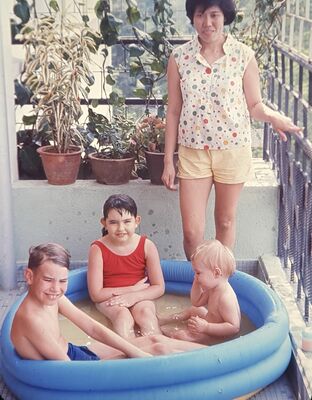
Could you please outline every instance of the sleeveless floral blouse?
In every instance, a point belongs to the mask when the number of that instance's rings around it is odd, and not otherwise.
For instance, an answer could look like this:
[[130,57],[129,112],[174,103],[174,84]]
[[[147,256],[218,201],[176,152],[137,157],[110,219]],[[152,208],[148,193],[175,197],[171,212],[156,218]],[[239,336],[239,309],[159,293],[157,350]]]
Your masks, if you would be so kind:
[[227,149],[250,146],[251,138],[250,118],[243,90],[243,76],[246,68],[254,53],[252,49],[238,41],[228,34],[223,47],[225,55],[210,65],[200,53],[201,45],[197,36],[192,40],[174,49],[172,54],[177,64],[180,76],[180,84],[183,101],[179,125],[178,141],[180,145],[197,149],[208,149],[212,150]]

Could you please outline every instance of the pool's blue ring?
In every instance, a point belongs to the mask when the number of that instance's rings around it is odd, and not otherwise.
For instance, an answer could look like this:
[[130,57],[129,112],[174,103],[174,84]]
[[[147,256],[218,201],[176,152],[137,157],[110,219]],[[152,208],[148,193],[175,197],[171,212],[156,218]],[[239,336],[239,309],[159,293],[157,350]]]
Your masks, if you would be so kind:
[[[230,281],[238,297],[242,311],[255,323],[258,329],[244,336],[227,342],[191,352],[156,357],[149,359],[132,359],[101,362],[97,361],[90,362],[30,361],[20,359],[15,352],[10,339],[10,329],[15,312],[22,299],[16,302],[7,314],[2,327],[0,338],[0,348],[1,372],[8,387],[21,400],[60,399],[64,400],[75,399],[140,400],[161,399],[165,400],[222,399],[230,399],[250,393],[271,383],[281,375],[288,365],[291,354],[291,346],[288,334],[288,317],[283,305],[276,294],[261,281],[242,272],[236,272]],[[189,294],[193,275],[190,263],[183,261],[167,261],[161,261],[166,283],[166,292]],[[86,297],[86,268],[70,272],[68,295],[73,301]]]

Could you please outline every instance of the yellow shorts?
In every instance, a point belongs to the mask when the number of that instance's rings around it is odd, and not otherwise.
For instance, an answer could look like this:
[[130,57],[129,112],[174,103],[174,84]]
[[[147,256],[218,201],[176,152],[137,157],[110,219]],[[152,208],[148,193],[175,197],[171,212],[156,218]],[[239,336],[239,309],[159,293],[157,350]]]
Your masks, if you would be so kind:
[[250,147],[243,147],[226,150],[213,150],[195,149],[179,145],[178,156],[179,156],[178,167],[178,172],[177,176],[182,179],[195,179],[213,177],[214,181],[227,184],[233,184],[244,183],[250,178],[252,170],[252,153]]

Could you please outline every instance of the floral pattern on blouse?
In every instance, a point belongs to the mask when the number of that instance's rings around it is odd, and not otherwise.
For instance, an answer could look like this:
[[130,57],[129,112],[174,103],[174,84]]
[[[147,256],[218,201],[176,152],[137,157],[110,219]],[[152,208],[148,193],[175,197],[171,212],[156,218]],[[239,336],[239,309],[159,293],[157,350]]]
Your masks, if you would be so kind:
[[243,76],[246,68],[254,53],[252,49],[238,41],[228,34],[223,46],[225,55],[210,65],[200,53],[201,45],[197,36],[192,40],[174,49],[172,54],[177,64],[180,76],[180,84],[183,102],[180,118],[178,140],[179,144],[196,149],[228,149],[250,145],[251,139],[251,134],[250,118],[243,90]]

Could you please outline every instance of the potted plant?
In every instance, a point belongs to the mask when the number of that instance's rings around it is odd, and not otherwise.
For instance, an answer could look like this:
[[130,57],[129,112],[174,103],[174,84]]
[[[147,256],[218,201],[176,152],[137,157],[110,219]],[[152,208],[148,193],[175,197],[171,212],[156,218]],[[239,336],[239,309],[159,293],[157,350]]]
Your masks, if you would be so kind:
[[37,133],[49,141],[50,145],[40,147],[38,151],[42,159],[45,173],[50,184],[70,184],[76,180],[81,159],[81,151],[82,137],[78,129],[79,119],[82,115],[81,98],[87,98],[88,88],[95,81],[90,69],[91,53],[97,52],[97,42],[99,35],[86,26],[67,18],[57,9],[48,16],[38,17],[29,20],[16,38],[22,42],[25,48],[25,56],[24,69],[21,76],[21,83],[27,86],[31,91],[31,100],[33,107],[32,121],[35,125]]
[[87,136],[89,144],[88,149],[88,156],[91,162],[92,170],[97,182],[107,184],[122,184],[126,183],[130,180],[132,172],[134,168],[135,154],[135,143],[132,139],[135,127],[135,121],[121,112],[116,112],[108,118],[105,115],[95,112],[90,106],[88,110]]
[[[139,150],[144,151],[144,153],[151,183],[159,185],[163,184],[161,178],[164,165],[164,157],[165,135],[166,123],[165,119],[155,115],[147,115],[142,119],[140,120],[136,127],[136,133],[134,139]],[[177,151],[174,155],[175,166],[179,157]]]
[[[126,0],[126,17],[125,22],[117,18],[111,13],[111,2],[106,0],[97,3],[96,13],[100,21],[100,27],[103,40],[106,47],[103,53],[105,60],[109,53],[109,49],[116,45],[117,52],[121,48],[128,54],[129,59],[125,66],[129,74],[129,82],[132,86],[135,97],[143,100],[146,118],[156,118],[151,116],[152,107],[157,107],[157,116],[161,119],[155,122],[164,124],[165,108],[167,97],[164,78],[165,78],[168,59],[173,47],[169,40],[176,32],[172,18],[172,7],[170,1],[155,2],[153,15],[143,18],[136,2],[132,0]],[[153,171],[149,173],[153,183],[161,184],[160,176],[163,166],[164,134],[164,126],[156,131],[153,122],[149,127],[145,127],[142,131],[139,125],[134,139],[141,150],[138,154],[137,172],[140,167],[143,172],[145,163],[153,170],[152,163],[148,160],[150,152],[154,152],[150,146],[154,144],[156,156],[159,160],[155,179]],[[103,85],[105,94],[105,84],[111,86],[111,93],[108,97],[108,103],[117,106],[124,102],[124,96],[121,96],[117,89],[120,68],[110,66],[104,69],[105,61],[102,68],[107,73]],[[129,43],[120,33],[125,27],[133,33],[133,43]],[[163,98],[156,97],[159,92],[164,93]],[[147,31],[143,30],[147,25],[149,29]],[[146,123],[141,120],[138,125]]]

